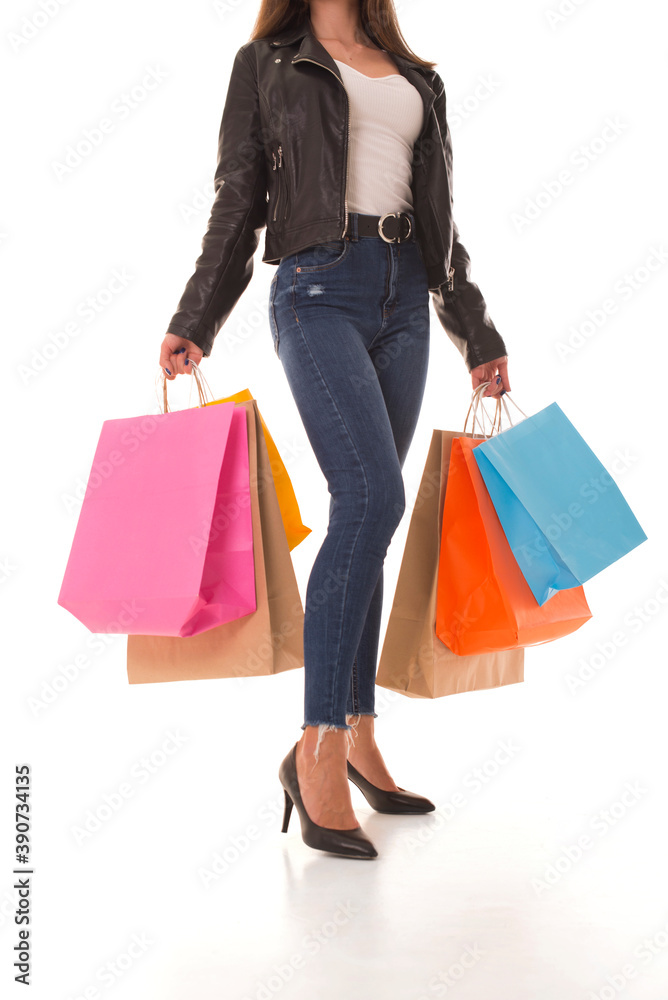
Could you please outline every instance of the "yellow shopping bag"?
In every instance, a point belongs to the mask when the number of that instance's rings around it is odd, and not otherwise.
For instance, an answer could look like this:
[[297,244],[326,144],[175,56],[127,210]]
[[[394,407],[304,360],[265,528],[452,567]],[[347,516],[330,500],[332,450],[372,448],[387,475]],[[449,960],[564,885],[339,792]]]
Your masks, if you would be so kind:
[[[294,549],[312,530],[302,523],[299,507],[293,487],[287,471],[276,446],[260,413],[260,419],[267,447],[280,510],[290,550]],[[244,402],[254,399],[249,389],[245,389],[225,398],[208,402],[204,405],[213,405],[226,402]]]

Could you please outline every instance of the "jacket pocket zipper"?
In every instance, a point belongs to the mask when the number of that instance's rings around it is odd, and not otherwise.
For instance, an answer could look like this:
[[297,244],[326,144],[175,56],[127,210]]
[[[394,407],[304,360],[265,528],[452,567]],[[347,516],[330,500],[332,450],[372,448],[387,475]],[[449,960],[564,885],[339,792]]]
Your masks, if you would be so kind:
[[276,182],[277,184],[277,190],[272,221],[276,222],[279,217],[282,221],[285,215],[285,211],[281,217],[279,211],[279,206],[283,205],[285,199],[283,197],[284,192],[283,157],[283,151],[282,146],[279,142],[276,153],[272,152],[273,165],[271,169],[277,172]]

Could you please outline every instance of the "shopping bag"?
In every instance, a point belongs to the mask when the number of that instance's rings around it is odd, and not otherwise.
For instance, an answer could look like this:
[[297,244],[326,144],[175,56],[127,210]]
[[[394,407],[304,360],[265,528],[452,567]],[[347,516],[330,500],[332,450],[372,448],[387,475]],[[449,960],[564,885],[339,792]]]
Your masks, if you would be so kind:
[[475,458],[515,558],[538,603],[543,604],[557,592],[584,583],[642,543],[647,537],[613,479],[557,404],[553,404],[484,442],[475,452]]
[[[127,671],[129,683],[142,683],[268,675],[303,667],[303,609],[277,499],[268,452],[256,401],[252,400],[237,405],[247,414],[255,569],[257,608],[254,613],[189,638],[129,635],[127,649]],[[210,406],[209,412],[223,408]]]
[[246,413],[232,403],[216,408],[195,407],[179,411],[104,421],[91,470],[100,473],[89,478],[58,601],[93,632],[109,632],[191,636],[256,610]]
[[433,698],[475,690],[489,689],[524,681],[524,650],[520,648],[465,656],[457,656],[435,633],[437,582],[442,520],[452,440],[461,433],[435,429],[411,517],[394,597],[384,639],[376,680],[377,685],[417,698]]
[[546,642],[575,631],[592,617],[582,587],[561,591],[541,606],[535,599],[514,558],[474,457],[475,451],[485,443],[484,439],[460,436],[453,439],[444,509],[438,573],[436,633],[457,654],[470,654],[530,645]]
[[[267,446],[276,492],[290,550],[294,549],[307,536],[312,530],[303,524],[296,496],[289,476],[276,445],[260,413],[259,417]],[[210,401],[206,405],[232,401],[239,402],[250,400],[254,398],[249,389],[245,389],[223,399]]]

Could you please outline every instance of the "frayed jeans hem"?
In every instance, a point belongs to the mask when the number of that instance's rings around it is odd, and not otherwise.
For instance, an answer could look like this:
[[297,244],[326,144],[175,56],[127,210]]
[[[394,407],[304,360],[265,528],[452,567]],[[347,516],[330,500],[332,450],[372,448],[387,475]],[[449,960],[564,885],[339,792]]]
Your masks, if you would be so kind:
[[[373,712],[368,713],[364,713],[346,714],[346,724],[315,722],[305,722],[301,727],[303,731],[309,726],[318,727],[318,736],[316,746],[313,753],[316,763],[319,759],[319,748],[325,733],[332,730],[341,729],[346,730],[347,747],[348,751],[355,746],[353,733],[358,736],[357,729],[361,715],[370,715],[377,718],[377,713]],[[356,718],[358,721],[349,726],[348,721]]]

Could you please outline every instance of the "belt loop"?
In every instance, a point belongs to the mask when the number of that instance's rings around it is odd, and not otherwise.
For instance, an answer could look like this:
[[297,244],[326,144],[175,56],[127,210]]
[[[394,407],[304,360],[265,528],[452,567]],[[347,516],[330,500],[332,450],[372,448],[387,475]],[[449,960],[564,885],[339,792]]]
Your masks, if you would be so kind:
[[358,213],[349,213],[348,219],[349,235],[349,239],[354,242],[358,242]]

